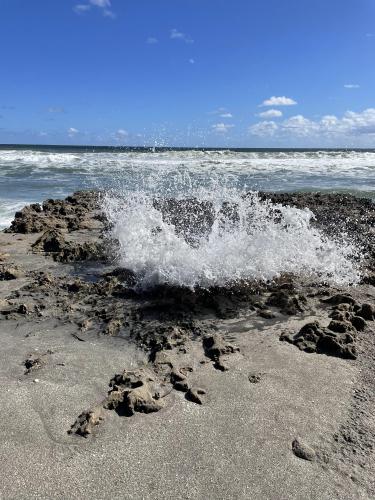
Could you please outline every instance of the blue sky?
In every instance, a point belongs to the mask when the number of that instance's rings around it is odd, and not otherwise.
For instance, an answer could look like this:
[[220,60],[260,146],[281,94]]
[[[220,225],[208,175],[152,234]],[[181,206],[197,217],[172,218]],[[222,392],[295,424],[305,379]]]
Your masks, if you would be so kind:
[[0,0],[0,143],[86,144],[263,147],[324,146],[375,147],[375,0],[28,0]]

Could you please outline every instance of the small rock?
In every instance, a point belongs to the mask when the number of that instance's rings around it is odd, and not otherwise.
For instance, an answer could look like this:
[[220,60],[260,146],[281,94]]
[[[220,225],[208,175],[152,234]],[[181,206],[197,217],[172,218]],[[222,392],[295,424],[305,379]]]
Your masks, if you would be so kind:
[[357,331],[363,331],[367,325],[365,320],[360,316],[354,316],[351,318],[351,322],[354,327]]
[[202,389],[191,388],[186,392],[186,396],[185,396],[187,400],[195,403],[201,405],[203,404],[203,400],[202,395],[206,394],[206,392]]
[[326,299],[321,299],[321,302],[334,305],[345,304],[349,304],[353,305],[356,303],[355,299],[348,294],[337,294],[335,295],[330,297]]
[[328,326],[328,329],[334,332],[339,333],[346,333],[346,332],[351,330],[352,329],[350,324],[346,322],[340,321],[332,320]]
[[17,311],[18,313],[23,315],[27,315],[29,311],[27,305],[25,304],[21,304],[18,309]]
[[292,443],[292,450],[295,455],[299,458],[309,461],[314,461],[316,458],[316,453],[313,448],[312,448],[299,438],[296,438]]
[[6,281],[18,279],[24,277],[24,272],[17,266],[9,266],[1,265],[0,268],[0,281]]
[[375,317],[375,310],[373,306],[369,304],[365,303],[367,304],[362,304],[361,308],[357,311],[357,316],[359,316],[363,318],[364,320],[373,321]]
[[203,339],[203,346],[206,356],[210,358],[214,363],[215,368],[222,371],[226,371],[227,367],[222,363],[221,356],[239,351],[239,348],[225,341],[221,336],[217,334],[212,335],[208,336]]
[[36,251],[43,251],[49,253],[61,252],[66,244],[65,239],[61,231],[54,229],[49,229],[43,233],[43,234],[31,247]]
[[253,373],[255,374],[249,374],[248,378],[250,383],[255,384],[259,383],[260,382],[262,378],[262,374],[258,373]]

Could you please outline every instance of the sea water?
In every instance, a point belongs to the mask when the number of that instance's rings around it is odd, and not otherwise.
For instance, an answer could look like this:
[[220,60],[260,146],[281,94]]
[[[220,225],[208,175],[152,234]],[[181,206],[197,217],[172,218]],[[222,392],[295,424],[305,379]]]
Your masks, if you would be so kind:
[[[47,198],[63,197],[78,189],[102,189],[105,193],[105,209],[113,224],[113,231],[120,244],[119,262],[141,274],[144,285],[164,282],[193,286],[225,285],[234,280],[259,279],[270,279],[284,272],[304,273],[339,283],[355,282],[359,276],[351,257],[357,252],[348,241],[331,241],[313,228],[311,211],[279,206],[276,217],[271,206],[257,197],[257,191],[301,191],[348,192],[356,195],[375,198],[375,151],[313,150],[174,150],[49,147],[9,147],[0,149],[0,227],[8,225],[17,209],[30,202],[40,202]],[[203,202],[209,200],[216,215],[209,233],[204,235],[193,245],[175,231],[153,204],[155,198],[193,198]],[[234,203],[237,213],[236,221],[223,222],[219,213],[223,203]]]

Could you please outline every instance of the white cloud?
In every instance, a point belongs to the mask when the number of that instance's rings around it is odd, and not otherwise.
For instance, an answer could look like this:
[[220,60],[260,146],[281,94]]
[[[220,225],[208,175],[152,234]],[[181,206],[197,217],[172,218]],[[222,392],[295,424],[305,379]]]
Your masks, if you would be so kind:
[[249,132],[253,135],[261,137],[269,137],[274,135],[278,128],[278,125],[273,121],[263,121],[253,125],[249,128]]
[[109,0],[89,0],[89,4],[90,3],[95,6],[102,8],[110,8],[111,6],[111,1]]
[[369,108],[361,112],[356,112],[348,111],[340,118],[334,115],[325,115],[320,120],[314,121],[307,118],[301,115],[292,116],[292,117],[279,123],[272,121],[262,121],[250,127],[249,132],[253,135],[264,137],[271,137],[276,135],[282,137],[327,138],[340,138],[368,137],[375,138],[375,108]]
[[111,9],[111,0],[88,0],[88,3],[82,4],[78,4],[73,7],[73,9],[77,14],[81,14],[90,10],[92,6],[100,8],[104,17],[108,17],[113,19],[117,16],[115,14]]
[[226,118],[226,119],[230,118],[234,118],[233,117],[232,113],[228,112],[225,112],[221,114],[220,115],[221,118]]
[[283,114],[280,110],[272,109],[271,109],[258,114],[260,115],[257,115],[262,118],[277,118],[283,116]]
[[73,127],[70,127],[67,132],[68,132],[69,137],[74,137],[78,132],[79,134],[79,130]]
[[158,43],[158,39],[154,37],[149,37],[146,39],[146,43],[149,44],[156,44]]
[[355,89],[360,88],[360,85],[358,84],[346,84],[345,83],[344,88],[349,89]]
[[75,11],[78,15],[79,14],[89,11],[91,9],[91,5],[83,4],[78,4],[73,7],[74,13]]
[[124,141],[129,135],[128,131],[127,131],[123,129],[118,129],[114,135],[115,139],[120,142]]
[[319,131],[319,124],[306,118],[301,115],[296,115],[282,122],[281,126],[284,131],[293,135],[304,136],[308,136],[315,133]]
[[234,125],[230,124],[221,123],[217,123],[217,124],[212,125],[212,129],[216,132],[222,134],[226,134],[230,129],[234,127]]
[[285,96],[281,96],[277,97],[273,96],[268,99],[264,100],[261,106],[287,106],[296,105],[297,103],[296,101],[291,98]]
[[172,29],[170,32],[170,38],[172,39],[176,39],[181,40],[187,43],[193,43],[194,41],[191,37],[181,32],[176,29]]

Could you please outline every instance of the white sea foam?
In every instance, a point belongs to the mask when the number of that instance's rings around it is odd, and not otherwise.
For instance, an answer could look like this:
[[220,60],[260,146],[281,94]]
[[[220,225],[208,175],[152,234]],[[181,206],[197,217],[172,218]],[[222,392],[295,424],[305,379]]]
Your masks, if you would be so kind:
[[[358,281],[358,272],[352,260],[355,249],[352,245],[339,243],[329,239],[311,225],[313,214],[307,210],[272,205],[259,199],[256,193],[245,197],[240,192],[225,188],[191,190],[190,195],[213,204],[215,215],[211,230],[197,239],[193,245],[155,208],[152,195],[148,192],[126,192],[123,196],[107,195],[104,206],[108,216],[113,225],[112,235],[120,242],[119,264],[136,272],[141,278],[141,285],[146,287],[158,284],[167,284],[191,287],[225,286],[241,280],[271,280],[286,272],[312,277],[317,280],[340,284],[354,283]],[[222,202],[235,203],[237,217],[225,217],[221,210]]]

